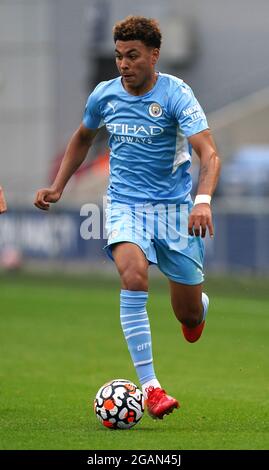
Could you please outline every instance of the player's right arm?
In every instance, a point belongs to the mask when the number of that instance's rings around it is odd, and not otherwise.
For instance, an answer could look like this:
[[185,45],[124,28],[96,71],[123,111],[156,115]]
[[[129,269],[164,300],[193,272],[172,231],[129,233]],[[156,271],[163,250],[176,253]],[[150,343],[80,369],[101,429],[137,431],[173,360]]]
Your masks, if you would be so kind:
[[89,129],[82,123],[72,136],[67,146],[61,165],[54,181],[51,187],[41,189],[37,192],[34,204],[37,208],[44,210],[48,210],[50,206],[50,203],[54,203],[59,200],[66,185],[69,180],[85,159],[95,136],[99,129]]
[[7,208],[4,192],[1,186],[0,187],[0,214],[6,212]]

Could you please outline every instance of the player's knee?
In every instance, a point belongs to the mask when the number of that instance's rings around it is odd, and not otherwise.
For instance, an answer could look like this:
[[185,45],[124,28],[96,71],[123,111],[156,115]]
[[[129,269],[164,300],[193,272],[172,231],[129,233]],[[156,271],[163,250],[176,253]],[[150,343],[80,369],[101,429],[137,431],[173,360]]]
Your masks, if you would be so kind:
[[128,290],[142,290],[146,291],[148,288],[147,272],[142,269],[129,267],[131,268],[127,268],[122,274],[121,277],[124,288]]

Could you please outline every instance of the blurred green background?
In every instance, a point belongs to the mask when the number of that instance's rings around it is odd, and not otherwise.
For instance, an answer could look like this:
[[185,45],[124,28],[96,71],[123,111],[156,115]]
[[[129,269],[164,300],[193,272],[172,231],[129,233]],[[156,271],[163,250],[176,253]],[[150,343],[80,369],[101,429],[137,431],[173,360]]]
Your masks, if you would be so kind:
[[96,418],[93,409],[93,400],[100,386],[113,378],[126,378],[138,383],[121,330],[119,320],[119,288],[117,280],[106,277],[32,276],[17,275],[16,277],[2,277],[0,291],[1,298],[0,341],[1,346],[0,439],[1,449],[194,449],[269,449],[268,411],[269,400],[268,377],[268,364],[269,350],[268,335],[269,319],[268,315],[269,297],[266,281],[258,279],[220,278],[208,280],[207,289],[211,303],[206,328],[200,341],[191,345],[183,339],[180,327],[173,315],[170,305],[165,280],[152,280],[148,308],[152,331],[155,368],[163,387],[180,401],[181,408],[157,423],[145,414],[136,427],[127,431],[112,431],[102,426]]

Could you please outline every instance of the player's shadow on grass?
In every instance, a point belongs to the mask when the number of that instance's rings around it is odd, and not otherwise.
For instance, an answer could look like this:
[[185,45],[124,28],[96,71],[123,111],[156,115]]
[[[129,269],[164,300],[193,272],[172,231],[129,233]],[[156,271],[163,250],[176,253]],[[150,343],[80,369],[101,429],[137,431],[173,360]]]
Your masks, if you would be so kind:
[[132,433],[133,432],[137,433],[144,432],[150,432],[155,431],[153,432],[158,432],[158,431],[163,433],[164,429],[161,425],[163,423],[157,423],[159,422],[154,423],[154,421],[152,425],[145,425],[134,428],[128,429],[110,429],[103,427],[98,427],[95,432],[107,432],[116,433],[116,434],[124,432],[124,434]]

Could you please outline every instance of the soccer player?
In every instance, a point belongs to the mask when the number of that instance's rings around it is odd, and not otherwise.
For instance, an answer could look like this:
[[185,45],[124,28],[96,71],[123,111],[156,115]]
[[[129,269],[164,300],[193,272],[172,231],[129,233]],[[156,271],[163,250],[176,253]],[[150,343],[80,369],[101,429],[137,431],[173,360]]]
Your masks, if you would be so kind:
[[7,208],[4,192],[1,186],[0,187],[0,214],[6,212]]
[[[105,125],[109,135],[110,157],[110,176],[107,214],[108,242],[106,249],[110,257],[114,260],[121,279],[120,308],[120,318],[123,331],[143,392],[147,400],[148,413],[153,417],[161,419],[179,406],[178,401],[167,394],[156,377],[153,364],[151,333],[146,307],[148,296],[148,265],[154,262],[169,280],[172,306],[177,319],[181,322],[183,335],[191,343],[198,340],[203,330],[209,302],[207,295],[202,292],[203,278],[203,239],[208,231],[213,238],[213,227],[210,203],[219,175],[220,163],[216,148],[203,111],[189,86],[181,79],[155,70],[159,56],[161,43],[161,33],[156,20],[138,16],[130,16],[115,25],[113,30],[116,61],[120,76],[114,79],[99,83],[87,100],[83,121],[71,138],[58,173],[52,186],[38,191],[34,205],[41,209],[48,210],[51,203],[58,201],[68,180],[84,160],[95,136],[101,127]],[[197,194],[193,203],[190,194],[192,185],[190,171],[192,147],[201,161]],[[151,228],[147,230],[148,217]]]

